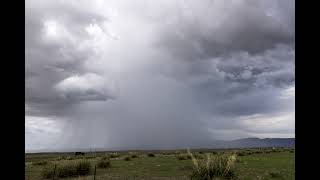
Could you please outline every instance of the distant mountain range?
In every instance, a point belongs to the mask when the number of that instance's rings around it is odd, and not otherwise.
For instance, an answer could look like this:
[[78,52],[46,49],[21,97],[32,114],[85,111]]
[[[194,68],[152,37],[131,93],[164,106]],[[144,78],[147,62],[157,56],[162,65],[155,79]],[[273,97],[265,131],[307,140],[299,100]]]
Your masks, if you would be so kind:
[[[240,139],[228,141],[217,140],[210,143],[206,143],[206,145],[201,145],[201,144],[190,146],[189,147],[189,148],[196,149],[203,149],[201,148],[210,149],[216,149],[239,148],[257,148],[262,147],[260,148],[267,147],[287,147],[294,148],[295,146],[295,138],[262,138],[264,139],[258,138],[242,138],[244,139]],[[186,147],[182,147],[162,148],[154,146],[149,146],[151,147],[147,147],[123,148],[125,147],[117,148],[85,148],[63,149],[54,149],[30,150],[26,150],[26,153],[43,152],[70,152],[81,151],[85,152],[94,151],[102,151],[135,150],[148,150],[181,149],[186,149]]]
[[215,141],[211,147],[218,148],[245,148],[264,147],[291,147],[291,148],[295,147],[295,138],[263,138],[265,139],[257,138],[243,138],[245,139],[240,139],[229,141]]

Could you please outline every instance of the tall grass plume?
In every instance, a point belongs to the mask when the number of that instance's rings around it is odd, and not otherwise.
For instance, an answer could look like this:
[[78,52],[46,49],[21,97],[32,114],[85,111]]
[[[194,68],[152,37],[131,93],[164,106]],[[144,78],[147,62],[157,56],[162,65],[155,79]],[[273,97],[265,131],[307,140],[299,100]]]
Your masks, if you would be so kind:
[[226,154],[222,155],[217,155],[207,154],[207,156],[206,160],[202,160],[200,161],[196,159],[190,151],[188,148],[188,153],[191,157],[194,167],[191,176],[190,176],[192,180],[203,180],[224,179],[236,179],[236,173],[234,168],[236,160],[237,159],[236,154],[232,154],[230,155]]

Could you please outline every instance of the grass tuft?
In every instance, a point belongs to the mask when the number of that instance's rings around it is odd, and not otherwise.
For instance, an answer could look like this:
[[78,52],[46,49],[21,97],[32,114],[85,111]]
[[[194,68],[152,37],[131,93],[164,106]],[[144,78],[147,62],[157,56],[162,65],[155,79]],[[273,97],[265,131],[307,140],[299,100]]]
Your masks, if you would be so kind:
[[210,180],[219,178],[228,179],[235,179],[236,175],[234,167],[236,160],[236,154],[228,155],[219,155],[213,156],[207,153],[207,157],[206,161],[202,160],[203,161],[198,161],[188,150],[188,152],[192,158],[193,163],[194,167],[192,173],[190,177],[193,180]]

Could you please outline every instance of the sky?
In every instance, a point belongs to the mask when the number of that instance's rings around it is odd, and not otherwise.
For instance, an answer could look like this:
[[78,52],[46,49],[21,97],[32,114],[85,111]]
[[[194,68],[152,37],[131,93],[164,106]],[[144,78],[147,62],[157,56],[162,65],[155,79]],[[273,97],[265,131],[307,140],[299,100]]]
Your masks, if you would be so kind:
[[180,148],[192,146],[204,146],[215,140],[229,140],[248,137],[271,138],[295,137],[295,5],[293,0],[158,0],[26,0],[25,13],[25,130],[26,150],[82,148],[117,148],[121,149],[140,148]]

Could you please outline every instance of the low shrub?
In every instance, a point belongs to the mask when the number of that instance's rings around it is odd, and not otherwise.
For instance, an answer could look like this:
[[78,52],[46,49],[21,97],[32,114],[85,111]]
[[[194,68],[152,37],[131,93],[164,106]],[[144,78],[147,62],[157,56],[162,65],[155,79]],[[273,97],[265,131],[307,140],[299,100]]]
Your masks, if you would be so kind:
[[110,160],[110,157],[108,156],[105,156],[101,157],[101,160]]
[[204,159],[204,157],[202,156],[203,155],[197,154],[192,155],[197,159]]
[[76,166],[77,175],[85,175],[89,174],[91,169],[91,165],[89,161],[80,161],[76,163],[75,168]]
[[59,156],[56,160],[60,161],[61,160],[65,160],[67,158],[64,156]]
[[269,175],[273,178],[282,178],[282,176],[281,172],[277,171],[271,171],[273,172],[269,172]]
[[46,167],[41,171],[41,175],[44,179],[48,179],[53,177],[54,171],[54,167],[50,166],[49,168],[48,166]]
[[76,176],[77,174],[77,170],[75,165],[73,164],[64,164],[66,165],[59,166],[57,167],[56,172],[56,176],[62,178]]
[[176,156],[178,160],[186,160],[191,159],[191,156],[187,154],[180,154]]
[[73,160],[74,158],[70,156],[68,156],[64,159],[69,160]]
[[178,155],[176,156],[178,160],[187,160],[186,156],[181,154],[182,155]]
[[135,155],[131,155],[131,158],[138,158],[138,156],[134,154]]
[[131,158],[128,156],[127,156],[123,159],[126,161],[131,161]]
[[180,160],[188,160],[183,156],[177,156],[177,159]]
[[116,158],[120,157],[120,155],[116,153],[111,153],[110,155],[109,153],[109,158]]
[[74,163],[69,163],[57,166],[54,173],[54,167],[47,167],[43,169],[42,173],[42,177],[45,178],[52,178],[55,173],[56,178],[57,177],[62,178],[78,176],[82,176],[90,174],[91,170],[91,166],[90,162],[82,160]]
[[237,152],[237,155],[240,156],[244,156],[248,153],[242,152]]
[[107,160],[102,159],[97,162],[97,167],[100,168],[110,168],[111,166],[111,162],[108,160]]
[[[88,155],[90,156],[85,156],[85,159],[92,159],[96,158],[96,156]],[[78,157],[81,158],[83,157]]]
[[149,154],[146,156],[151,157],[155,157],[155,154],[151,153],[147,153]]
[[46,161],[36,161],[38,162],[33,162],[32,165],[41,166],[46,165],[49,163]]

